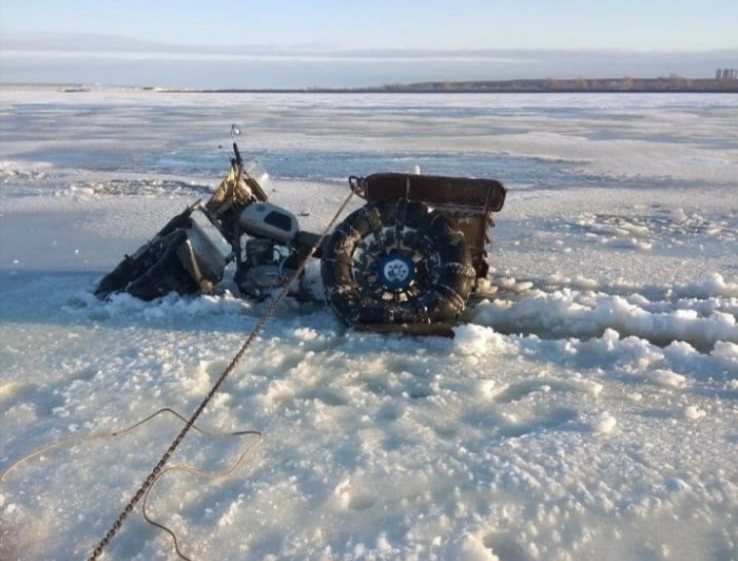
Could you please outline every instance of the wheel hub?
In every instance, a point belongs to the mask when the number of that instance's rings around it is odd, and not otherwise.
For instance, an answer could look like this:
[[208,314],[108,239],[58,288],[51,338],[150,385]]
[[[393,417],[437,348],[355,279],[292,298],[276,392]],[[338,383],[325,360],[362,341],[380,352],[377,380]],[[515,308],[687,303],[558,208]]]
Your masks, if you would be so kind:
[[392,291],[402,291],[406,289],[410,286],[416,275],[416,270],[415,265],[409,257],[397,251],[393,251],[379,259],[378,266],[378,279],[380,284],[386,289]]

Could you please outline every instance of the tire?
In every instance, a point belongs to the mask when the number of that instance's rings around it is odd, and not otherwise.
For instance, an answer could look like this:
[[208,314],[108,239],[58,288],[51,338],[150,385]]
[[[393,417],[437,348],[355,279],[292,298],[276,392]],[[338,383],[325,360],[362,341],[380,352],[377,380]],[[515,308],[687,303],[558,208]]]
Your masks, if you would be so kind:
[[134,257],[126,255],[114,270],[102,278],[94,292],[95,296],[101,299],[107,298],[110,294],[125,291],[127,286],[142,275],[160,259],[161,255],[160,243],[156,242],[148,246],[142,253],[140,249]]
[[342,321],[349,325],[447,322],[456,318],[462,311],[476,279],[469,250],[460,232],[453,230],[441,213],[430,212],[427,206],[419,202],[401,200],[396,202],[370,203],[349,215],[333,232],[323,249],[321,272],[328,302]]
[[102,278],[94,292],[95,296],[102,299],[116,292],[126,291],[127,286],[143,275],[148,270],[156,264],[161,258],[170,235],[178,230],[189,228],[191,224],[191,210],[187,209],[170,220],[156,235],[152,241],[144,245],[132,256],[126,255],[116,268]]
[[130,283],[125,290],[132,295],[143,300],[151,300],[165,295],[173,291],[183,295],[194,293],[198,291],[198,285],[183,266],[177,253],[178,249],[187,239],[187,232],[183,230],[176,230],[161,240],[160,254],[156,262],[141,275]]
[[175,229],[152,243],[133,257],[126,257],[115,270],[102,279],[95,292],[97,298],[104,298],[113,292],[127,292],[142,300],[152,300],[173,291],[183,295],[197,292],[198,286],[183,266],[177,254],[178,249],[187,240],[187,232],[182,229]]

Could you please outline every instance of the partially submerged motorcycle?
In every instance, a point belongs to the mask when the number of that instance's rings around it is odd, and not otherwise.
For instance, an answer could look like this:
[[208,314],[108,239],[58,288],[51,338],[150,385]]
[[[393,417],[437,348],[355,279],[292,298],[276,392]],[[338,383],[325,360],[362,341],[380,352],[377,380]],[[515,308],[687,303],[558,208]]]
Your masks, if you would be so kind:
[[235,141],[229,173],[206,202],[199,200],[171,220],[148,242],[101,280],[94,293],[103,299],[116,292],[127,292],[143,300],[151,300],[173,291],[180,294],[213,293],[231,261],[235,262],[234,282],[245,297],[263,299],[285,285],[310,255],[321,260],[321,274],[326,300],[341,320],[348,325],[379,330],[423,331],[424,326],[447,324],[457,318],[488,273],[487,255],[488,231],[493,224],[492,214],[503,208],[507,189],[497,180],[396,173],[381,173],[348,179],[351,190],[367,202],[349,215],[326,238],[300,229],[296,215],[268,201],[267,190],[268,175],[258,162],[244,163]]

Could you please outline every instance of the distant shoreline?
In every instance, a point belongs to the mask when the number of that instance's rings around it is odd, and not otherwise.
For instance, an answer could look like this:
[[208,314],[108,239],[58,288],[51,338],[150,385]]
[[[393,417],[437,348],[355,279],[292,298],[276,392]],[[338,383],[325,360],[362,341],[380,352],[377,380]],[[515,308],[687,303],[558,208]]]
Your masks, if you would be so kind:
[[609,79],[536,79],[493,81],[442,81],[402,84],[396,83],[370,87],[336,88],[321,87],[299,88],[197,88],[72,84],[0,84],[0,88],[20,88],[25,87],[52,88],[65,93],[74,93],[101,90],[148,91],[167,93],[225,93],[229,94],[252,93],[275,94],[399,94],[496,94],[519,93],[527,94],[544,93],[548,94],[555,93],[569,94],[574,93],[601,93],[605,94],[624,93],[656,94],[661,93],[738,93],[738,79],[690,79],[674,76],[667,78],[633,78],[629,77]]
[[405,84],[387,84],[377,87],[353,88],[263,89],[251,89],[227,88],[196,90],[209,92],[230,93],[246,92],[259,93],[273,92],[288,93],[294,92],[299,93],[738,93],[738,80],[696,79],[688,79],[677,77],[647,79],[626,77],[617,79],[553,79],[457,82],[459,81],[428,82]]

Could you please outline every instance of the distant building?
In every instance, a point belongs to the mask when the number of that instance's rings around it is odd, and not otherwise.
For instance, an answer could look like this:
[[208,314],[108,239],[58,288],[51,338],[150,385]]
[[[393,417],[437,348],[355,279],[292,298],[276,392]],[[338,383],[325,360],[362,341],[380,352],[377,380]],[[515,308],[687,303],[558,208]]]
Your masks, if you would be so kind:
[[722,68],[724,69],[717,68],[715,75],[715,80],[738,80],[738,69],[734,68]]

